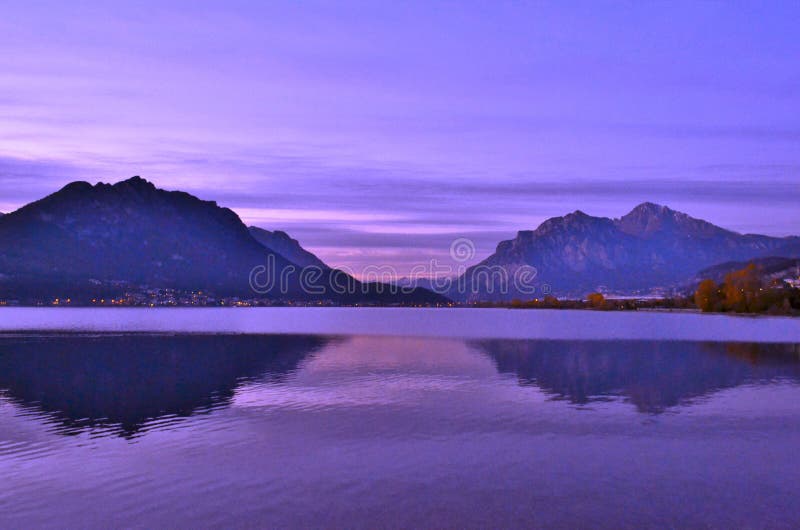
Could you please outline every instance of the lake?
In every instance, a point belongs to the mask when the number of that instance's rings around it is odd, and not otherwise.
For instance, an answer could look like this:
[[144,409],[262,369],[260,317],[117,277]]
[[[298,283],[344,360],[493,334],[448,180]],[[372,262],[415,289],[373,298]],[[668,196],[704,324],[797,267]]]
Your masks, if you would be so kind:
[[791,528],[800,525],[800,509],[795,492],[800,480],[800,321],[783,318],[745,318],[691,314],[558,311],[370,309],[1,309],[0,317],[0,528],[210,527],[374,528],[413,527],[629,527]]

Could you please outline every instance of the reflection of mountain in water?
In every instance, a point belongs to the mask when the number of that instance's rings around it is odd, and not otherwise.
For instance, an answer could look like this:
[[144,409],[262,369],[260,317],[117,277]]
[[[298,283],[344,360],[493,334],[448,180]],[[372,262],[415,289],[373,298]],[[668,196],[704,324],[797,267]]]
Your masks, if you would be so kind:
[[640,412],[657,413],[696,397],[747,383],[780,378],[800,380],[800,359],[798,345],[776,344],[743,344],[617,341],[589,342],[506,340],[485,340],[472,343],[494,360],[500,372],[515,373],[522,385],[534,385],[558,398],[581,404],[621,397],[633,403]]
[[73,435],[83,429],[118,427],[121,435],[130,436],[143,429],[148,422],[162,417],[184,417],[228,404],[237,386],[248,380],[265,377],[280,378],[297,367],[302,359],[325,344],[325,339],[305,336],[184,335],[178,336],[136,335],[96,336],[66,335],[32,337],[10,336],[0,337],[0,395],[35,413],[45,414],[60,425],[60,432]]

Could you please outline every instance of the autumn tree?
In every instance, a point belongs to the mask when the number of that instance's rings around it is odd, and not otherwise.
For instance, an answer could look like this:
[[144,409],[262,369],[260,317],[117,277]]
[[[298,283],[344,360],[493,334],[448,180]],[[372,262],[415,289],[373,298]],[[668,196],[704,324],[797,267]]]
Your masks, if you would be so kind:
[[704,312],[710,312],[716,310],[720,301],[720,293],[717,285],[712,279],[704,279],[699,285],[694,295],[694,299],[696,306]]
[[751,263],[743,269],[729,273],[726,275],[722,290],[724,296],[726,309],[738,312],[756,312],[760,310],[760,305],[759,295],[762,288],[762,283],[761,278],[754,264]]
[[560,304],[558,298],[552,295],[547,295],[546,297],[545,295],[543,302],[546,307],[550,307],[554,308],[559,307]]
[[602,308],[605,303],[605,298],[602,293],[595,292],[587,295],[587,300],[590,306],[594,308]]

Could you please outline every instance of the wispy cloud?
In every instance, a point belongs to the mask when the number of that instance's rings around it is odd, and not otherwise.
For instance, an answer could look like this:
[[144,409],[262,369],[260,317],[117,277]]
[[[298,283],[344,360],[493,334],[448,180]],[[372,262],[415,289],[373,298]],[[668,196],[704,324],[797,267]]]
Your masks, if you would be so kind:
[[331,262],[393,256],[398,262],[447,250],[447,237],[468,233],[485,255],[501,239],[577,208],[599,215],[618,216],[643,200],[666,203],[733,229],[787,234],[799,227],[800,135],[800,42],[795,36],[800,7],[791,3],[773,7],[687,3],[671,5],[633,4],[616,10],[588,10],[576,4],[465,4],[456,9],[420,4],[202,2],[190,10],[152,1],[110,6],[46,1],[5,6],[0,28],[0,210],[9,210],[51,192],[72,180],[111,181],[139,174],[168,189],[183,189],[233,208],[249,223],[287,230]]

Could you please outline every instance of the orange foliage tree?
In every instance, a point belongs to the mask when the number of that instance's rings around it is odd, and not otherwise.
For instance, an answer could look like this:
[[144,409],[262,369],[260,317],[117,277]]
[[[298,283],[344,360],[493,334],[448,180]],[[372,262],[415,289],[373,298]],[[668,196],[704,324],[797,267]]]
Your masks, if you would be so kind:
[[727,274],[722,289],[724,296],[726,309],[738,312],[756,312],[761,310],[759,296],[762,286],[761,278],[757,270],[755,265],[751,263],[743,269]]
[[755,265],[751,263],[745,268],[727,274],[723,283],[718,286],[713,280],[707,279],[700,283],[694,295],[695,304],[704,312],[713,311],[728,311],[753,313],[765,310],[770,302],[769,293],[764,292],[761,275]]
[[587,300],[592,307],[597,308],[602,308],[605,303],[605,298],[601,293],[595,292],[587,295]]
[[710,279],[704,279],[699,285],[694,295],[694,301],[698,308],[705,312],[719,310],[720,298],[720,290],[716,283]]

